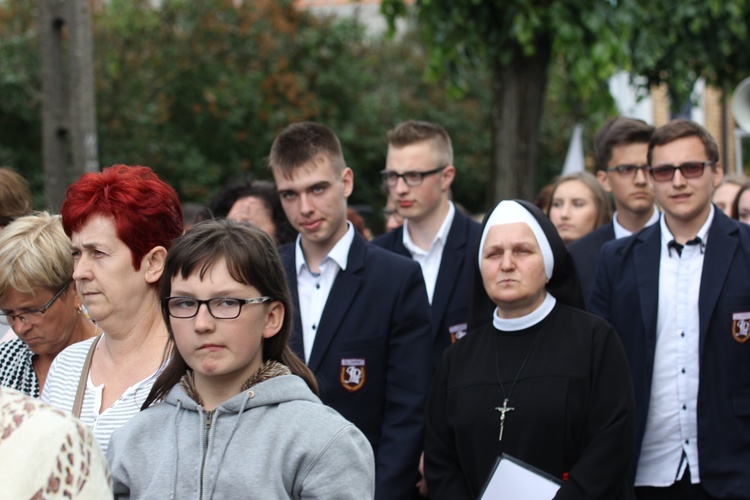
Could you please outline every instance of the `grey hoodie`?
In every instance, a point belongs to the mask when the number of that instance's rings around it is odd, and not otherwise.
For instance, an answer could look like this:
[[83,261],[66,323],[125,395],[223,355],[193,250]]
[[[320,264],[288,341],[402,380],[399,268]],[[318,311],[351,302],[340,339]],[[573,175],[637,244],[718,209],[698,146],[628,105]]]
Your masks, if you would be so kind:
[[374,496],[374,459],[370,444],[361,432],[332,409],[322,404],[302,379],[294,375],[282,375],[262,382],[239,394],[208,413],[187,395],[180,384],[175,385],[163,401],[140,413],[112,435],[107,455],[112,471],[113,486],[116,498],[157,499],[298,499],[307,498],[330,499],[366,499]]

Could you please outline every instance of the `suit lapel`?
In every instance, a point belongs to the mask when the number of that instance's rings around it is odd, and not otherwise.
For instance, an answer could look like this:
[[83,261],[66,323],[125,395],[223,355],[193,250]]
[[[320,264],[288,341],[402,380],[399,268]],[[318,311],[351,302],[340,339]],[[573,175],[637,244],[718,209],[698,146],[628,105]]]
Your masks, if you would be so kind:
[[349,252],[347,270],[339,270],[327,299],[316,334],[308,365],[311,370],[315,371],[324,357],[332,341],[339,333],[339,328],[362,284],[361,272],[364,267],[365,255],[367,250],[365,241],[356,233]]
[[736,236],[738,230],[733,222],[716,209],[714,219],[709,230],[702,271],[699,295],[700,347],[701,359],[709,322],[712,316],[719,296],[728,275],[738,243]]
[[634,255],[635,273],[645,336],[646,353],[652,353],[648,363],[647,369],[649,373],[653,370],[653,353],[655,352],[656,340],[659,287],[659,267],[661,255],[661,236],[660,225],[654,230],[636,235],[636,245],[633,251]]
[[394,230],[394,246],[392,250],[394,252],[407,257],[411,259],[412,256],[408,249],[404,246],[403,241],[403,237],[404,225]]
[[291,297],[294,310],[293,329],[289,344],[292,351],[302,360],[304,360],[304,352],[301,321],[297,280],[297,274],[295,260],[296,243],[291,243],[281,249],[282,262],[285,270],[290,288]]
[[[466,231],[468,219],[456,209],[453,222],[448,234],[441,260],[431,306],[431,316],[433,327],[438,328],[449,305],[448,302],[452,294],[460,270],[463,264],[463,260],[466,256],[464,249],[467,243]],[[438,332],[440,336],[444,332]]]

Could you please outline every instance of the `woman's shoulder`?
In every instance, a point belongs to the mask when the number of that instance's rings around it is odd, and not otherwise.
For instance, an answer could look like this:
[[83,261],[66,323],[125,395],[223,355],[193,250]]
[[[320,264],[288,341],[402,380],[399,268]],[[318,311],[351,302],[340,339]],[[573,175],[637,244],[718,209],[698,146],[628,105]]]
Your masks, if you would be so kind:
[[255,407],[264,407],[270,410],[283,414],[282,418],[292,427],[297,426],[308,431],[314,428],[318,433],[335,432],[339,429],[353,425],[332,408],[322,403],[320,399],[314,394],[303,379],[296,375],[291,374],[276,377],[263,382],[252,388],[254,401],[250,404]]
[[15,338],[7,341],[0,342],[0,356],[9,354],[14,355],[21,351],[28,351],[28,348],[24,342],[19,338]]
[[26,344],[20,339],[13,339],[11,340],[0,343],[0,372],[4,372],[11,369],[15,370],[18,365],[20,361],[24,360],[30,356],[31,352]]
[[58,363],[64,362],[71,363],[80,363],[82,365],[92,344],[96,340],[96,336],[70,345],[60,352],[55,359],[55,361],[60,360]]
[[586,326],[590,327],[592,331],[597,330],[614,332],[614,328],[604,319],[590,312],[570,306],[558,303],[556,306],[557,312],[557,316],[556,320],[561,322],[574,322],[570,325]]

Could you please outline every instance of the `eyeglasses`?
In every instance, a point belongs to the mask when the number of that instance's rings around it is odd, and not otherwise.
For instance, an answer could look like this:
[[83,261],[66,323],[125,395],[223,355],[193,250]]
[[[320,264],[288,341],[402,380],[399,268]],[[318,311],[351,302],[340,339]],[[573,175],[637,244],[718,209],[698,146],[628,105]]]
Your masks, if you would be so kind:
[[628,164],[622,164],[624,165],[619,165],[606,169],[606,172],[617,172],[618,175],[623,178],[631,178],[635,176],[636,172],[641,171],[645,174],[648,169],[649,169],[648,165],[644,165],[640,166]]
[[712,166],[716,163],[712,161],[707,161],[705,162],[687,162],[677,166],[671,165],[663,165],[655,167],[650,167],[649,170],[654,181],[660,182],[671,181],[673,178],[676,170],[680,171],[682,176],[687,179],[692,178],[698,178],[702,176],[706,166]]
[[414,171],[406,172],[402,174],[387,170],[382,170],[380,173],[385,183],[391,187],[395,187],[398,183],[399,178],[403,179],[407,186],[414,187],[421,185],[424,177],[440,172],[448,166],[442,166],[431,170],[422,172]]
[[68,289],[69,283],[66,283],[44,306],[38,309],[32,309],[16,314],[6,312],[1,314],[0,315],[0,324],[13,325],[17,321],[27,324],[36,324],[41,318],[50,308],[59,297]]
[[224,297],[202,300],[190,297],[185,297],[176,296],[163,298],[163,303],[171,317],[182,319],[188,319],[196,316],[201,305],[205,304],[210,315],[217,319],[232,319],[236,318],[240,315],[242,307],[247,304],[258,304],[273,300],[271,296],[266,296],[249,299],[240,299]]

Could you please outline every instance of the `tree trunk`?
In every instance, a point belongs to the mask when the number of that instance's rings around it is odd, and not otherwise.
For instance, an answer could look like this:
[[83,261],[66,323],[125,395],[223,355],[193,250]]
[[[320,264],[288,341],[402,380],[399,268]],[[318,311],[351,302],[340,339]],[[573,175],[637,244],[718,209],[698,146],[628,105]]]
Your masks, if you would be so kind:
[[519,198],[533,201],[536,195],[536,180],[538,149],[541,119],[547,82],[547,74],[551,51],[551,42],[542,39],[536,46],[536,53],[531,57],[524,57],[519,53],[510,65],[502,66],[496,62],[493,66],[492,90],[493,162],[490,178],[488,202],[492,206],[502,199]]

